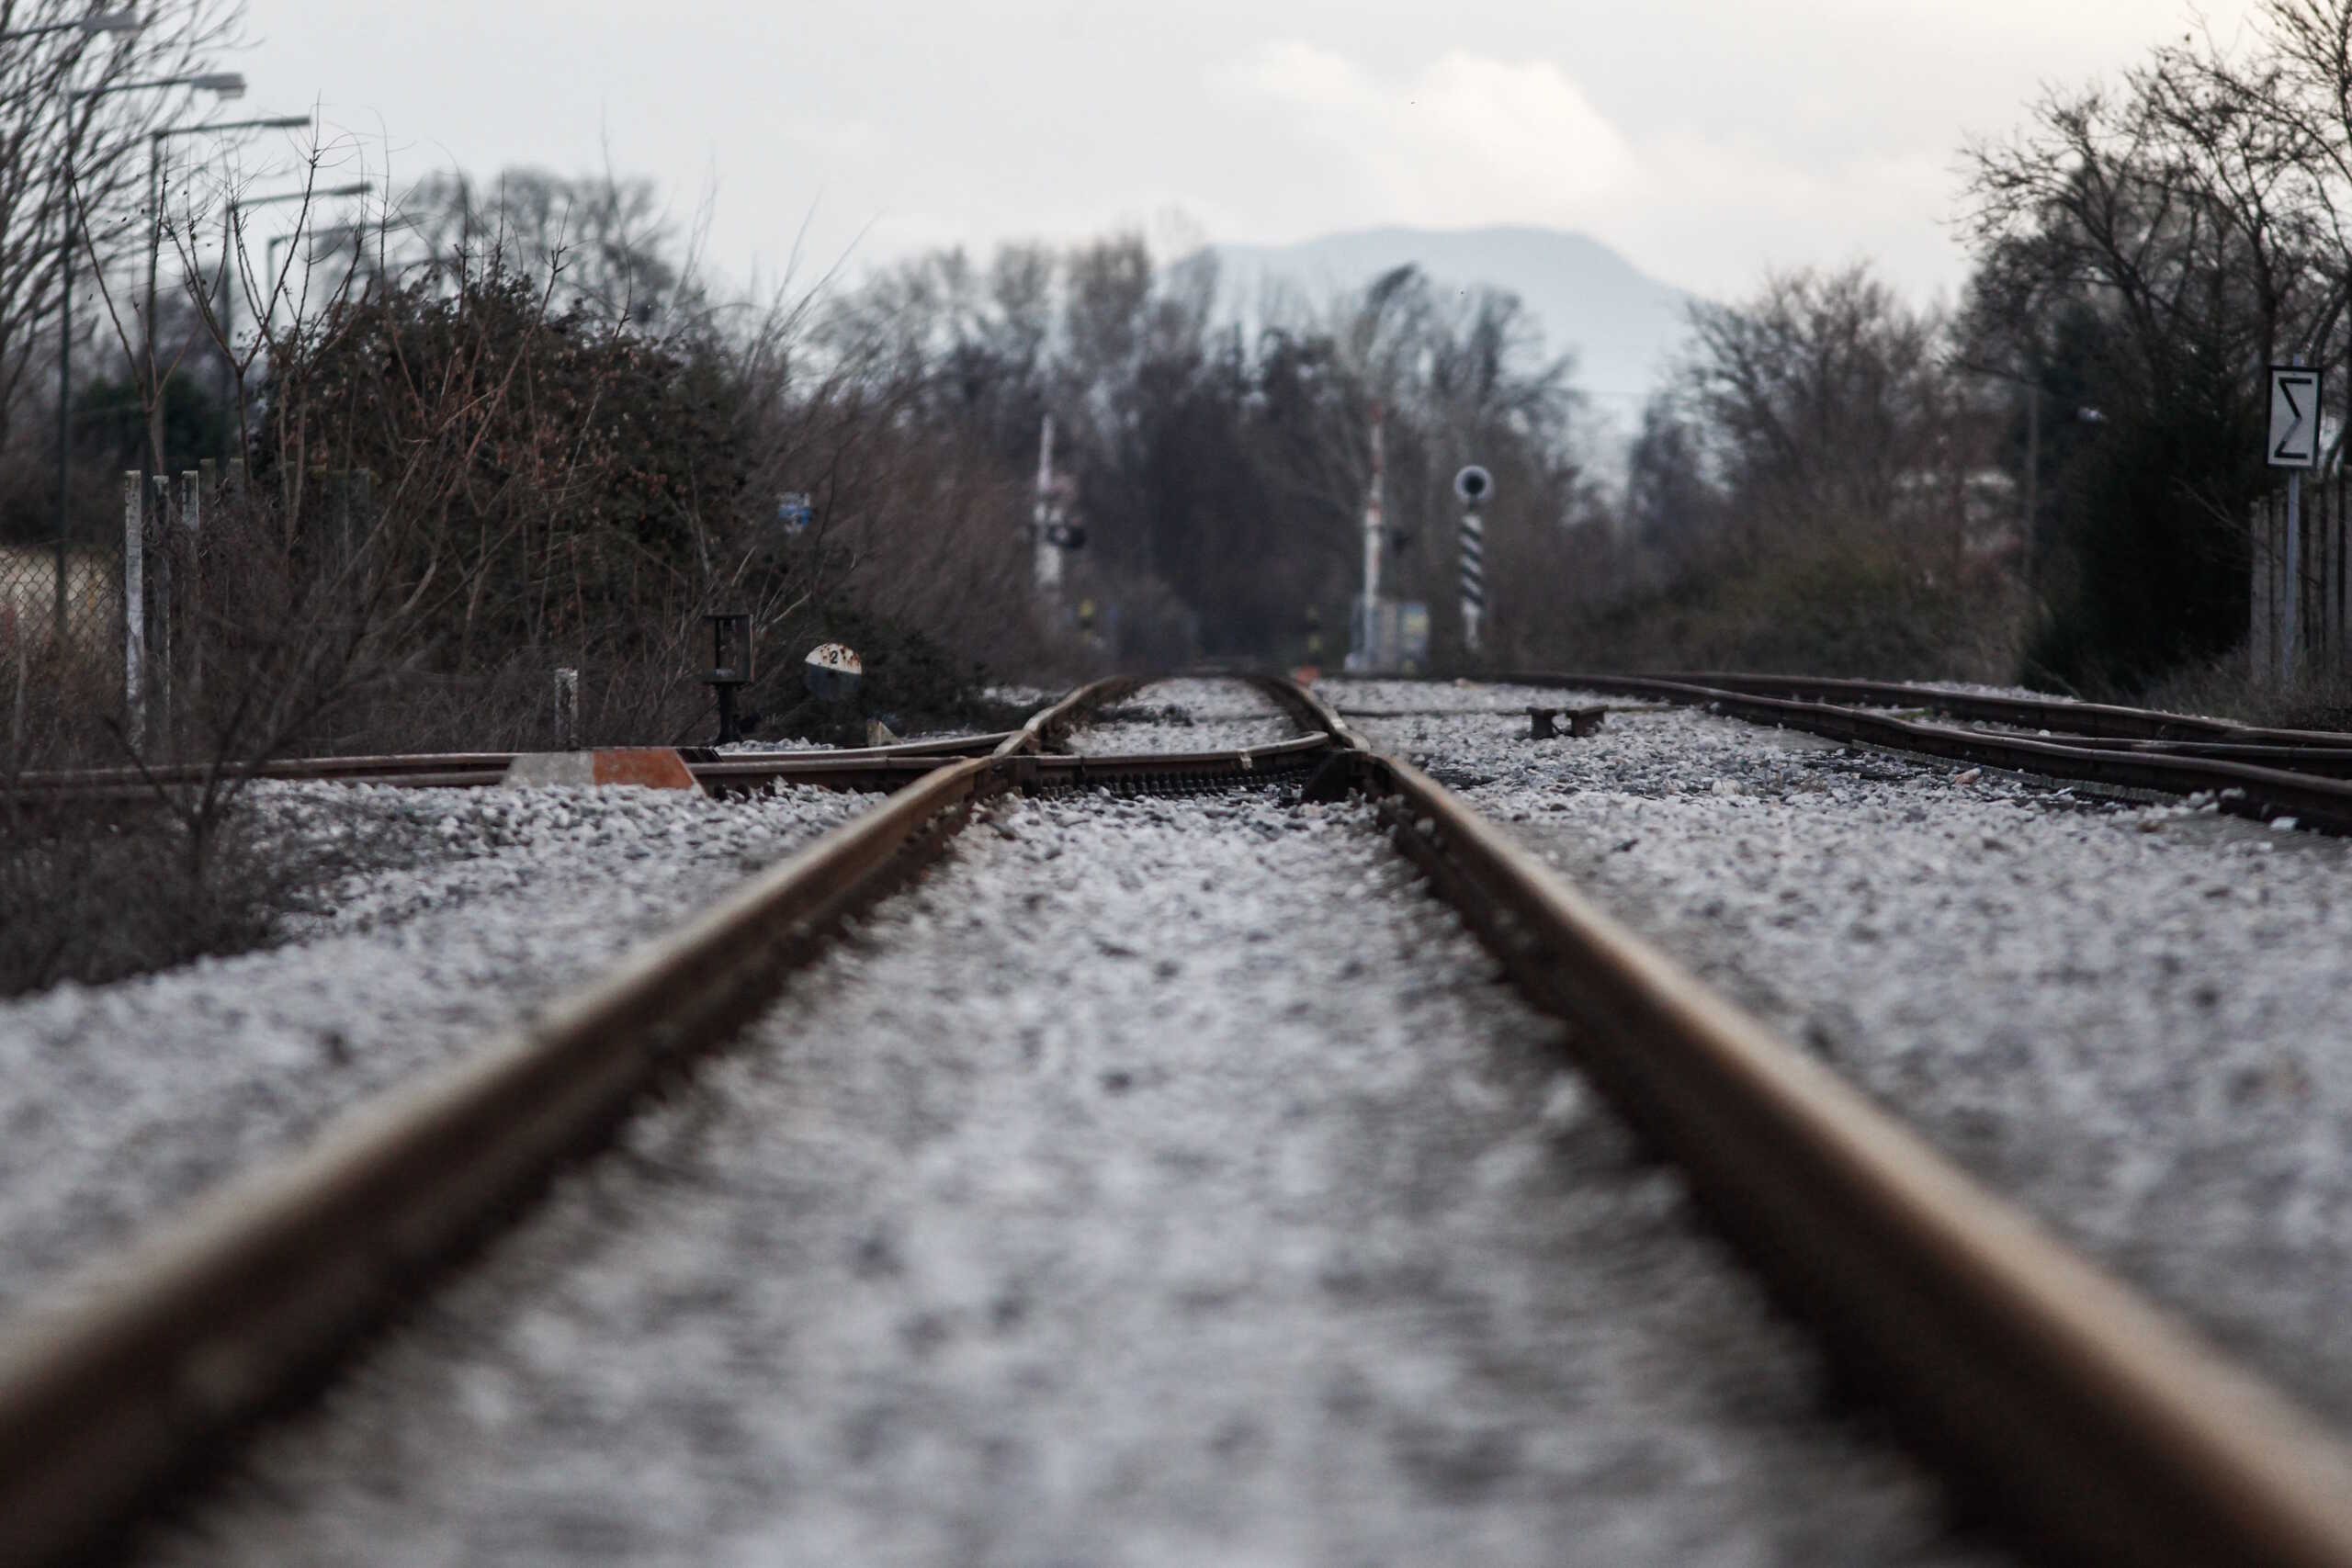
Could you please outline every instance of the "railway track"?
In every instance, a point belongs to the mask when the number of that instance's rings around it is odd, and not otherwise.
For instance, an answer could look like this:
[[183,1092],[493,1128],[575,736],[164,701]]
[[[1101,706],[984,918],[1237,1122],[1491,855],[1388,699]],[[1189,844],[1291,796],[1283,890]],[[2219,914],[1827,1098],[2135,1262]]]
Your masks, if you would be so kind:
[[[510,1213],[560,1165],[607,1138],[644,1090],[725,1041],[843,920],[910,879],[991,802],[1016,793],[1101,788],[1174,793],[1282,781],[1310,799],[1368,799],[1394,840],[1498,956],[1531,1002],[1568,1021],[1574,1053],[1636,1126],[1685,1168],[1713,1214],[1867,1390],[1891,1405],[1951,1474],[2031,1542],[2086,1560],[2121,1562],[2352,1563],[2352,1472],[2336,1440],[1981,1190],[1810,1058],[1689,978],[1418,769],[1375,751],[1337,714],[1287,682],[1258,682],[1304,733],[1262,747],[1144,756],[1058,755],[1050,750],[1088,714],[1131,694],[1136,682],[1098,682],[1039,715],[981,757],[942,761],[874,809],[737,890],[685,929],[634,955],[595,986],[459,1066],[354,1120],[290,1163],[239,1184],[107,1270],[82,1305],[19,1330],[0,1354],[0,1562],[49,1562],[108,1539],[157,1492],[217,1453],[216,1442],[325,1373],[357,1335],[412,1299],[431,1273]],[[1691,701],[1741,694],[1690,686]]]
[[[1493,677],[1496,683],[1634,697],[1703,708],[1753,723],[1798,730],[1833,739],[2124,791],[2210,798],[2230,814],[2267,822],[2289,817],[2301,826],[2335,834],[2352,834],[2352,738],[2333,732],[2263,729],[2130,708],[1976,695],[1880,682],[1739,676],[1642,676],[1591,672],[1521,671]],[[2052,733],[2011,733],[1924,722],[1875,709],[1932,707],[1972,721]]]
[[[883,793],[916,780],[951,758],[988,755],[1012,739],[1016,732],[997,732],[867,748],[801,752],[720,752],[700,748],[684,748],[685,765],[707,792],[722,795],[785,784]],[[481,752],[286,759],[220,771],[220,778],[330,783],[411,788],[486,788],[500,784],[519,753]],[[161,791],[201,788],[216,777],[212,770],[194,765],[168,765],[145,770],[126,768],[23,773],[0,790],[0,802],[19,807],[133,805],[154,799]]]

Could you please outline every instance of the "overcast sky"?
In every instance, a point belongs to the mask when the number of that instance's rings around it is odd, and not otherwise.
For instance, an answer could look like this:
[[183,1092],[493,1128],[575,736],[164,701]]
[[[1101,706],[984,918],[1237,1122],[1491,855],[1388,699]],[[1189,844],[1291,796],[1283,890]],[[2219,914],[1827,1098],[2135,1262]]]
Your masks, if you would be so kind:
[[[813,4],[801,0],[408,0],[397,7],[250,0],[252,110],[320,107],[327,121],[390,146],[396,183],[440,166],[481,173],[520,164],[644,173],[667,187],[683,221],[711,196],[710,261],[729,277],[777,274],[806,219],[811,263],[888,257],[922,245],[1141,228],[1158,236],[1275,243],[1373,225],[1542,224],[1588,231],[1664,279],[1720,297],[1744,291],[1766,267],[1872,257],[1919,297],[1955,286],[1965,261],[1951,236],[1957,150],[1967,135],[2012,128],[2040,86],[2114,73],[2191,23],[2184,0],[1047,0]],[[2201,12],[2225,36],[2240,28],[2255,0],[2202,0]]]

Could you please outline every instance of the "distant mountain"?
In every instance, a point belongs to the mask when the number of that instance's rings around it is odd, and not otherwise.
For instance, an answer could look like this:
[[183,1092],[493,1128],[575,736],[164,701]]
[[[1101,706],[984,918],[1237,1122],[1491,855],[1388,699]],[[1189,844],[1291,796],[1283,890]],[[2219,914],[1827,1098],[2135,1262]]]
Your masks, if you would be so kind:
[[1385,228],[1323,237],[1287,246],[1216,245],[1225,299],[1237,313],[1248,315],[1268,284],[1288,285],[1318,300],[1363,286],[1396,265],[1417,263],[1434,284],[1463,289],[1485,286],[1517,293],[1543,328],[1547,352],[1574,354],[1577,385],[1628,430],[1636,423],[1642,400],[1662,382],[1668,355],[1685,335],[1690,295],[1643,273],[1611,248],[1582,234],[1527,226],[1453,231]]

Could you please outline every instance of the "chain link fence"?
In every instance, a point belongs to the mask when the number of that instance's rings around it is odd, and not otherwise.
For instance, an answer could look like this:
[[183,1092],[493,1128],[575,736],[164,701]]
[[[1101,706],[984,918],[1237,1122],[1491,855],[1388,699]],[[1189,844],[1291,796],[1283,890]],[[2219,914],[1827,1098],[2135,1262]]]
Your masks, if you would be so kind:
[[120,549],[77,544],[62,552],[52,544],[0,545],[0,645],[14,650],[46,652],[95,674],[120,675],[122,626]]

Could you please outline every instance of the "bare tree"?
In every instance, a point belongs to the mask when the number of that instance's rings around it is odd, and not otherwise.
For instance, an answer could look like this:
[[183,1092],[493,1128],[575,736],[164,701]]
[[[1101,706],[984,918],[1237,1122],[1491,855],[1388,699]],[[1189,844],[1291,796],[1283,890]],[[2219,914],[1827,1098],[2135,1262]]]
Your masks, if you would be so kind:
[[142,24],[136,32],[91,32],[77,24],[112,7],[98,0],[0,0],[0,32],[39,35],[0,44],[0,445],[31,393],[35,368],[53,364],[60,295],[59,253],[70,220],[78,235],[75,267],[86,266],[85,252],[102,266],[114,265],[145,242],[145,227],[137,220],[145,170],[142,144],[151,130],[183,112],[188,96],[183,89],[126,90],[130,84],[168,81],[199,72],[235,42],[240,0],[150,0],[139,9]]

